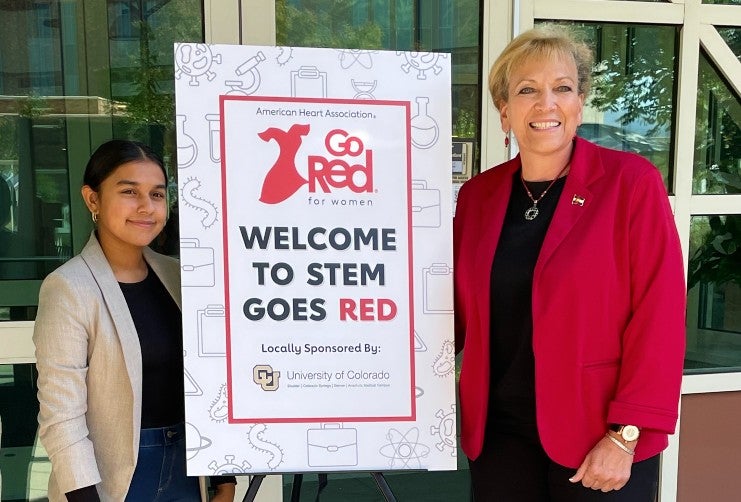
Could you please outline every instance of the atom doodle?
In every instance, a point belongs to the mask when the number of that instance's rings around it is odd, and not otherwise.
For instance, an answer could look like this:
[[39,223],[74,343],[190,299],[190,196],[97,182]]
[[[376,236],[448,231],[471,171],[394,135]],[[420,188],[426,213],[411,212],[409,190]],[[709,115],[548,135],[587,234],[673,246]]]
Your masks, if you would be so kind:
[[184,74],[190,77],[189,85],[194,86],[200,86],[199,77],[205,76],[208,81],[213,81],[217,74],[210,70],[214,63],[221,63],[221,54],[214,54],[209,46],[205,44],[179,44],[175,50],[175,61],[177,68],[175,72],[175,76],[178,80]]
[[228,415],[228,410],[227,389],[225,384],[221,384],[218,395],[211,404],[209,411],[209,415],[212,420],[216,422],[224,422]]
[[421,52],[413,51],[407,52],[401,51],[397,51],[397,55],[402,55],[407,62],[401,65],[401,69],[406,73],[409,73],[411,69],[417,70],[417,79],[422,80],[427,79],[427,72],[431,69],[436,76],[444,70],[442,66],[438,65],[438,60],[448,56],[444,54],[429,52]]
[[355,49],[341,49],[339,52],[339,58],[340,64],[343,69],[348,69],[357,63],[365,69],[372,69],[373,63],[371,55],[374,51]]
[[218,209],[214,203],[198,196],[195,192],[201,188],[201,183],[199,179],[192,177],[185,181],[181,190],[182,199],[186,205],[204,213],[201,223],[203,227],[207,229],[216,223],[218,216]]
[[455,353],[454,344],[449,340],[445,340],[443,344],[441,351],[435,358],[433,365],[433,370],[434,374],[440,377],[448,376],[454,372],[455,366]]
[[255,424],[250,429],[248,433],[248,440],[252,448],[262,453],[268,454],[271,458],[267,461],[267,465],[271,470],[275,470],[283,461],[284,453],[281,447],[277,444],[264,439],[264,433],[267,428],[265,424]]
[[212,460],[207,467],[213,471],[214,475],[221,475],[238,474],[248,472],[252,466],[247,460],[243,460],[242,464],[240,465],[235,464],[235,455],[225,455],[225,463],[219,464],[216,460]]
[[405,434],[394,428],[389,429],[386,435],[388,442],[379,449],[379,453],[385,457],[390,459],[389,464],[389,468],[412,468],[417,469],[422,468],[422,464],[421,459],[427,457],[430,451],[429,447],[419,442],[419,428],[410,428]]
[[455,425],[456,405],[451,405],[452,411],[445,413],[444,409],[439,409],[435,416],[439,419],[438,426],[430,426],[430,433],[434,436],[438,436],[440,440],[435,446],[442,452],[446,447],[451,448],[451,456],[455,457],[457,448],[456,439],[456,429]]

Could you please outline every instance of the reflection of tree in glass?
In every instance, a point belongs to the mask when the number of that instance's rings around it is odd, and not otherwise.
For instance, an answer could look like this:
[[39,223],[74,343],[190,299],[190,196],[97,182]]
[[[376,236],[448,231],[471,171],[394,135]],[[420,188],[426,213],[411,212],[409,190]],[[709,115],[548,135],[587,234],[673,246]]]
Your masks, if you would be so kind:
[[741,215],[729,215],[724,217],[718,216],[712,216],[708,218],[709,230],[704,236],[703,240],[689,259],[688,289],[692,289],[697,283],[712,283],[718,286],[728,282],[737,284],[741,284],[741,236]]

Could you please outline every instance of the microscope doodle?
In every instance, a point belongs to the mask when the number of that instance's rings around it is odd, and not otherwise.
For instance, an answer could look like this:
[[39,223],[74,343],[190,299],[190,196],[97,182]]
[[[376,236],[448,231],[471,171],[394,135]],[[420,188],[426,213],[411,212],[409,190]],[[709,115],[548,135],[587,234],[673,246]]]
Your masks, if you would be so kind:
[[258,68],[258,64],[266,60],[266,57],[262,51],[258,51],[256,55],[248,59],[235,69],[235,74],[239,77],[244,77],[244,80],[226,80],[224,84],[232,89],[226,95],[240,94],[245,95],[250,95],[257,91],[261,83],[261,76]]

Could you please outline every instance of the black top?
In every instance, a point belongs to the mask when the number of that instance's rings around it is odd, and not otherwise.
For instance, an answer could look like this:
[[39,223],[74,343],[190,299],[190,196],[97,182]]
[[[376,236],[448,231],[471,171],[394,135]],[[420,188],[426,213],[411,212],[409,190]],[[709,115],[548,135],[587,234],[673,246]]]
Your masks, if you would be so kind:
[[[519,434],[537,440],[537,432],[535,414],[535,371],[532,344],[532,289],[534,268],[549,225],[565,183],[566,177],[559,178],[537,205],[539,215],[530,221],[524,217],[526,210],[534,205],[522,185],[519,170],[514,173],[511,194],[491,270],[490,318],[490,348],[491,366],[488,423],[487,429]],[[536,200],[552,182],[526,182]]]
[[[148,275],[143,281],[135,283],[119,283],[134,323],[141,347],[142,363],[142,405],[141,428],[156,428],[174,425],[185,421],[184,396],[182,325],[182,315],[180,309],[156,274],[148,266]],[[66,493],[68,502],[97,502],[99,498],[94,485]],[[211,476],[210,481],[211,486],[236,482],[235,476]]]

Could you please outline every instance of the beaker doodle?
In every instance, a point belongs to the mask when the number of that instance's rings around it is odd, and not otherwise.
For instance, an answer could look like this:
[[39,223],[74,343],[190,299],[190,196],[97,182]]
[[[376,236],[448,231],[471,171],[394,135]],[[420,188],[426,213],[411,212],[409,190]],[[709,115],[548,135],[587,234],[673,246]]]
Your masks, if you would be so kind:
[[220,142],[220,114],[206,114],[205,117],[209,124],[209,151],[211,160],[215,163],[219,163],[221,159]]
[[[238,67],[235,70],[236,75],[241,76],[247,75],[248,81],[240,81],[239,89],[246,95],[251,95],[259,88],[261,81],[261,77],[257,65],[261,62],[267,60],[263,52],[259,51],[256,55],[248,59]],[[236,81],[229,81],[224,83],[229,86],[234,90],[233,83]]]
[[327,73],[320,71],[316,66],[302,66],[295,70],[291,71],[291,97],[327,97]]
[[177,44],[175,51],[175,62],[177,67],[175,73],[175,77],[179,80],[183,74],[190,77],[189,85],[194,86],[199,86],[199,77],[205,76],[208,81],[212,81],[217,76],[215,72],[211,71],[212,65],[221,63],[221,54],[213,54],[212,49],[206,44]]
[[186,168],[193,164],[197,157],[198,149],[195,140],[185,132],[185,123],[188,118],[184,115],[176,115],[177,143],[177,160],[178,168]]
[[374,100],[376,99],[373,93],[377,85],[377,80],[369,81],[357,81],[351,78],[351,84],[356,93],[353,99],[359,99]]
[[428,149],[435,145],[439,136],[439,127],[436,121],[428,113],[429,98],[420,96],[415,98],[417,105],[417,114],[411,119],[412,131],[412,142],[415,147],[422,149]]

